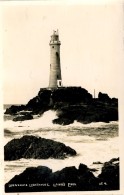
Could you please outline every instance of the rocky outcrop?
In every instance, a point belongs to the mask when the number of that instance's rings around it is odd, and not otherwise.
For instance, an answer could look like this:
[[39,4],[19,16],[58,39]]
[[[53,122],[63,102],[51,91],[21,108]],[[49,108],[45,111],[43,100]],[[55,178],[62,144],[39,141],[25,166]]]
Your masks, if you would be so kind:
[[74,122],[74,120],[73,119],[60,117],[61,118],[57,118],[52,121],[54,125],[55,124],[64,125],[68,125]]
[[119,189],[119,158],[116,159],[115,157],[114,159],[112,159],[109,161],[104,163],[101,174],[100,173],[99,178],[101,182],[102,183],[104,184],[104,188],[107,190],[111,190],[111,189],[115,190]]
[[[8,192],[25,192],[36,191],[34,192],[43,191],[68,191],[91,190],[95,190],[98,185],[98,181],[92,173],[87,167],[86,165],[80,164],[79,168],[77,170],[74,166],[70,167],[67,167],[59,171],[53,173],[52,170],[47,167],[40,166],[36,168],[32,167],[33,168],[27,168],[24,172],[19,175],[17,175],[12,179],[5,185],[5,191]],[[12,184],[20,184],[18,185],[10,185]]]
[[8,183],[5,184],[5,191],[8,192],[30,192],[55,191],[93,191],[114,190],[119,190],[119,171],[117,163],[115,163],[115,159],[114,161],[110,161],[105,163],[102,169],[102,173],[97,177],[95,177],[89,168],[85,165],[81,163],[78,168],[78,170],[75,166],[67,167],[66,167],[59,171],[53,172],[50,168],[42,166],[36,167],[32,167],[28,168],[23,172],[21,174],[17,175],[11,179]]
[[5,114],[16,115],[17,113],[18,112],[24,110],[25,110],[25,105],[12,105],[12,106],[6,109]]
[[[6,110],[5,114],[18,115],[20,115],[20,111],[25,110],[30,111],[31,116],[36,114],[41,115],[46,111],[51,109],[52,110],[57,111],[57,115],[59,117],[52,121],[54,124],[67,125],[73,123],[75,120],[82,123],[98,122],[102,122],[117,121],[118,119],[118,101],[115,97],[111,99],[107,94],[104,94],[100,92],[97,99],[93,99],[91,94],[89,94],[87,90],[80,87],[60,87],[62,88],[53,89],[49,89],[45,88],[40,90],[37,96],[30,100],[26,105],[16,106],[12,106]],[[21,120],[23,119],[18,117],[17,120]],[[22,118],[25,119],[25,117]]]
[[31,114],[42,114],[49,109],[49,105],[51,93],[51,90],[49,90],[45,88],[43,88],[43,89],[39,91],[38,95],[30,100],[29,101],[26,105],[15,106],[11,106],[11,107],[6,109],[5,114],[9,114],[13,115],[18,114],[16,115],[20,114],[20,111],[31,111]]
[[94,164],[104,164],[102,162],[98,161],[94,162],[92,163]]
[[98,97],[99,100],[105,102],[110,102],[111,100],[111,99],[108,95],[108,94],[103,93],[99,92]]
[[34,114],[42,114],[49,109],[50,109],[49,103],[50,103],[51,92],[52,91],[46,88],[43,89],[41,89],[38,94],[39,95],[35,97],[28,102],[26,106],[27,110],[31,110]]
[[74,120],[81,123],[101,122],[106,122],[119,120],[118,119],[118,108],[110,105],[106,105],[106,104],[101,102],[98,100],[93,100],[91,104],[83,104],[83,103],[79,105],[71,105],[63,107],[62,107],[56,111],[58,111],[58,118],[53,121],[53,123],[64,124],[70,124],[74,122]]
[[23,136],[22,138],[18,139],[14,139],[7,143],[4,148],[4,159],[7,160],[17,160],[21,158],[24,158],[29,159],[27,158],[42,159],[54,158],[57,159],[63,159],[69,156],[73,156],[76,155],[76,151],[68,146],[65,146],[65,144],[48,139],[32,136]]
[[55,89],[52,91],[51,98],[52,98],[54,107],[59,107],[60,104],[60,107],[62,103],[66,104],[66,105],[70,104],[69,105],[73,104],[72,105],[78,104],[82,102],[86,103],[87,101],[87,103],[92,101],[92,96],[86,89],[79,87],[60,87],[62,88]]

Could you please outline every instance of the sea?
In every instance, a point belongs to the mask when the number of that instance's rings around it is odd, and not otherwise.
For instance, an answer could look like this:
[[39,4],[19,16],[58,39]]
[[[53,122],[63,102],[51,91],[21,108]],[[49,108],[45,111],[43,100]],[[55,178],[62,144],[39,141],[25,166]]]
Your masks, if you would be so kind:
[[[28,167],[46,166],[50,168],[55,172],[55,171],[63,169],[65,167],[74,166],[78,168],[80,163],[86,164],[88,167],[97,170],[92,173],[97,177],[100,173],[104,162],[111,160],[113,158],[119,158],[119,134],[118,121],[113,121],[109,123],[99,122],[92,123],[86,124],[82,124],[76,121],[75,120],[73,124],[64,126],[51,123],[53,119],[57,118],[55,111],[50,110],[45,112],[42,116],[34,116],[33,115],[34,119],[25,121],[20,121],[14,122],[12,116],[8,115],[4,115],[4,146],[13,139],[20,138],[25,135],[32,135],[38,137],[46,138],[61,142],[70,147],[76,150],[77,154],[76,156],[70,157],[63,159],[23,159],[11,161],[4,161],[4,182],[6,183],[16,175],[20,174],[22,172]],[[4,105],[4,113],[6,108],[12,105]]]

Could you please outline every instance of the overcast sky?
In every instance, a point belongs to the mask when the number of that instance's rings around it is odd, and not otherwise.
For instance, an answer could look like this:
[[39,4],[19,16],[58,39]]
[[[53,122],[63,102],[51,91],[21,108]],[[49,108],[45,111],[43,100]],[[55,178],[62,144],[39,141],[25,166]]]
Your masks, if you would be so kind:
[[47,5],[12,5],[4,6],[3,13],[3,50],[4,84],[4,103],[26,103],[37,94],[40,88],[44,87],[48,87],[49,81],[50,53],[50,49],[49,45],[50,37],[54,30],[59,29],[59,37],[61,42],[60,55],[63,86],[80,86],[87,89],[92,95],[95,88],[97,96],[99,91],[106,93],[111,97],[118,97],[120,67],[122,64],[122,21],[123,17],[122,12],[122,7],[121,3],[110,3],[99,5],[85,5],[87,4],[75,5],[68,4],[59,5],[55,4],[51,5],[47,1]]

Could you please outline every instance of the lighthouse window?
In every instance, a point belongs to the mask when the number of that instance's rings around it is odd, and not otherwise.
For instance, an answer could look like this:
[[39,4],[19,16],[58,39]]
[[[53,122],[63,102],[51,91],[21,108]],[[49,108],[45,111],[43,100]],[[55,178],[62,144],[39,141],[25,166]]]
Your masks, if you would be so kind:
[[51,47],[54,48],[54,46]]

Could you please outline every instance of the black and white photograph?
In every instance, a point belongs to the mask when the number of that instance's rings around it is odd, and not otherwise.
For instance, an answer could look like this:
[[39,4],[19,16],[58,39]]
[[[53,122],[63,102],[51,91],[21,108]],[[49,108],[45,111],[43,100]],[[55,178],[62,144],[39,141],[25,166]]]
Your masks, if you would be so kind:
[[108,1],[89,3],[85,3],[77,1],[51,2],[53,1],[31,2],[24,1],[16,2],[6,2],[2,7],[2,31],[3,81],[3,137],[4,165],[3,184],[4,194],[32,194],[53,192],[52,193],[67,192],[77,193],[79,192],[92,194],[96,192],[103,193],[121,195],[121,179],[120,157],[121,153],[120,144],[120,135],[122,135],[120,129],[119,97],[121,89],[119,81],[122,63],[123,33],[123,3],[119,1]]

